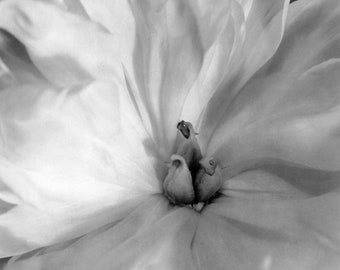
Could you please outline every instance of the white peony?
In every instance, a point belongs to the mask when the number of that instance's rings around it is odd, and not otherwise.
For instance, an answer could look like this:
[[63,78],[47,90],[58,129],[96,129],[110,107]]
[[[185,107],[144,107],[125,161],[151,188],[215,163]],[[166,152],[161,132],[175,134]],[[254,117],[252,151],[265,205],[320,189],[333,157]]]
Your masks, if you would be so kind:
[[[300,270],[339,269],[340,265],[340,177],[340,2],[336,0],[300,0],[291,4],[285,0],[51,0],[1,0],[0,5],[0,193],[0,256],[4,258],[2,268],[7,269],[82,269],[162,269]],[[198,200],[196,184],[200,176],[188,165],[191,161],[199,167],[209,164],[220,170],[221,175],[202,187],[203,194]],[[182,119],[192,124],[189,150],[198,149],[202,155],[185,159],[180,143],[181,133],[176,127]]]

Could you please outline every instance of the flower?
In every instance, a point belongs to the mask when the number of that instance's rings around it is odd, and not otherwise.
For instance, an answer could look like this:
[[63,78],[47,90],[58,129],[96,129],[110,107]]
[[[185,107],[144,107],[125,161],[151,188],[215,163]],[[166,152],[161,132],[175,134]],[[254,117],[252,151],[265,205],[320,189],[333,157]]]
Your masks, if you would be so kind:
[[[139,1],[76,0],[72,1],[4,0],[0,2],[1,51],[0,96],[0,257],[13,256],[3,268],[8,269],[234,269],[338,269],[340,240],[339,175],[340,168],[339,107],[340,3],[336,0],[300,0],[288,6],[287,0]],[[206,169],[207,164],[221,170],[223,184],[215,193],[200,197],[202,209],[198,205],[196,193],[188,193],[193,186],[187,185],[183,197],[177,193],[182,190],[180,179],[192,179],[197,185],[199,169]],[[196,152],[188,158],[181,151],[183,136],[190,139],[189,151]],[[190,166],[190,162],[197,167],[197,174]]]

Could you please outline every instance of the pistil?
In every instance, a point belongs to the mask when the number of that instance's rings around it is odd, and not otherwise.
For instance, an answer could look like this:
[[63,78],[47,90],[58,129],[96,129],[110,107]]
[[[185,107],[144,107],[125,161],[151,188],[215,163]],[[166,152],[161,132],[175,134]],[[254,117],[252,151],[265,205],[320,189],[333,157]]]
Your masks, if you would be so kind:
[[197,134],[190,122],[180,121],[177,126],[177,135],[174,152],[170,159],[171,161],[169,167],[168,173],[163,183],[164,193],[173,204],[180,205],[184,205],[188,204],[195,205],[200,205],[204,204],[212,198],[220,188],[222,184],[222,177],[221,170],[216,161],[211,157],[203,157],[196,136]]

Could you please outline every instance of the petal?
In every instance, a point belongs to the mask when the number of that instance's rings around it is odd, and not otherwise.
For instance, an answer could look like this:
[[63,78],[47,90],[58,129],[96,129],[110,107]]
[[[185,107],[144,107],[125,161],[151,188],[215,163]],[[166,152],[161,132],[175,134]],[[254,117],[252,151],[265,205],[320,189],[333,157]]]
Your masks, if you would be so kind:
[[[134,75],[137,84],[133,92],[139,106],[139,110],[143,111],[142,115],[147,115],[142,122],[148,123],[150,133],[154,134],[154,138],[165,155],[171,152],[176,132],[176,125],[182,115],[182,110],[186,100],[190,100],[190,96],[196,99],[192,102],[204,101],[211,91],[215,90],[212,86],[217,83],[224,72],[216,65],[228,60],[236,37],[239,33],[238,28],[234,21],[242,21],[242,16],[239,5],[233,1],[222,1],[216,0],[212,3],[206,3],[202,1],[179,1],[132,1],[131,5],[136,22],[137,38],[135,42]],[[204,93],[202,97],[195,98],[195,91],[199,91],[199,84],[204,84],[200,93]],[[189,115],[199,115],[201,107],[190,106],[196,110]],[[212,85],[208,80],[214,80]],[[217,76],[213,73],[218,70]]]
[[191,254],[191,247],[190,242],[195,232],[199,215],[187,208],[172,208],[166,199],[157,196],[150,198],[139,206],[122,220],[116,223],[112,223],[100,229],[77,240],[57,246],[40,250],[36,252],[12,259],[6,269],[23,269],[28,270],[48,267],[48,269],[103,269],[163,269],[167,270],[178,269],[196,269]]
[[[12,80],[20,83],[35,82],[41,80],[45,80],[43,75],[40,72],[34,65],[30,59],[24,46],[16,39],[6,31],[0,30],[0,57],[4,63],[4,64],[11,74]],[[4,89],[5,87],[0,88]]]
[[8,87],[14,83],[15,79],[13,75],[10,71],[6,64],[0,59],[0,89],[4,89]]
[[[225,269],[246,270],[259,269],[263,270],[272,269],[312,270],[323,269],[334,270],[338,268],[340,243],[338,237],[338,228],[340,220],[340,213],[338,207],[339,194],[333,192],[314,197],[296,189],[288,183],[272,174],[263,170],[258,170],[245,173],[229,180],[223,195],[207,207],[199,214],[186,207],[171,207],[164,197],[155,196],[148,199],[118,222],[109,224],[102,228],[79,239],[12,258],[6,269],[39,269],[48,267],[48,269],[147,269]],[[257,192],[250,196],[247,186],[252,188],[257,185]]]
[[15,0],[13,1],[2,1],[0,5],[0,11],[2,15],[0,21],[0,27],[4,29],[13,35],[21,42],[25,45],[32,60],[40,71],[45,76],[54,84],[58,86],[68,86],[91,80],[93,78],[111,81],[116,78],[121,69],[121,63],[115,37],[111,35],[97,25],[88,21],[57,6],[39,1],[30,0],[26,1]]
[[[124,0],[123,1],[117,0],[100,0],[96,1],[84,0],[77,0],[76,2],[80,3],[83,7],[88,15],[90,16],[91,20],[100,24],[113,34],[119,36],[118,42],[121,42],[120,38],[122,38],[130,41],[124,44],[130,46],[134,45],[135,27],[134,18],[128,1]],[[74,3],[69,0],[64,2],[69,2]],[[134,48],[131,47],[131,53]],[[81,9],[80,6],[77,10]],[[129,39],[126,38],[129,37]]]
[[325,2],[315,1],[310,1],[306,4],[297,2],[293,6],[290,16],[286,35],[277,53],[263,69],[255,75],[234,101],[224,116],[209,146],[209,153],[215,153],[222,162],[222,166],[244,168],[265,162],[279,162],[291,163],[316,169],[336,171],[340,169],[339,162],[340,155],[338,150],[340,145],[339,131],[339,83],[340,61],[332,58],[340,56],[339,44],[339,15],[340,7],[337,1],[330,0]]
[[7,206],[0,216],[0,257],[22,253],[40,247],[77,237],[107,223],[121,218],[121,212],[127,211],[140,202],[141,198],[160,191],[160,185],[157,174],[162,173],[162,161],[158,165],[154,163],[153,150],[148,143],[148,137],[142,125],[137,118],[126,89],[112,83],[94,83],[85,87],[65,89],[61,92],[49,89],[45,86],[31,85],[20,88],[16,87],[1,91],[0,105],[1,141],[0,177],[1,181],[0,198],[1,205]]
[[204,117],[203,115],[201,126],[205,128],[201,132],[200,130],[202,145],[206,143],[215,132],[223,118],[230,104],[238,94],[240,90],[244,85],[273,55],[276,51],[282,39],[289,1],[285,0],[275,1],[270,1],[255,0],[253,1],[240,1],[246,16],[245,24],[239,31],[243,36],[242,42],[236,43],[230,60],[224,66],[225,73],[223,78],[215,88],[214,95],[209,101]]
[[227,181],[222,195],[214,203],[207,206],[203,213],[204,219],[200,222],[193,245],[195,253],[203,255],[200,260],[202,269],[210,269],[211,260],[215,261],[216,269],[222,269],[226,264],[232,269],[291,269],[295,270],[324,269],[337,269],[340,264],[339,255],[340,245],[338,229],[340,220],[340,212],[338,207],[340,198],[339,193],[335,191],[325,193],[320,196],[315,196],[308,194],[302,189],[298,189],[284,179],[280,178],[268,171],[262,169],[245,172]]

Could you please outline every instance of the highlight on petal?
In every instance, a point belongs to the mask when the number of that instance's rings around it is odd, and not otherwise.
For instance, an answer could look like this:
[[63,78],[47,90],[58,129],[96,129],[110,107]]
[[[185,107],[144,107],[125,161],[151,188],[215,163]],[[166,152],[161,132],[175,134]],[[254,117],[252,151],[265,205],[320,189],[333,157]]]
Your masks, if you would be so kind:
[[[316,197],[309,195],[267,171],[261,169],[245,172],[226,182],[224,194],[212,204],[207,207],[204,213],[206,220],[202,220],[197,230],[195,241],[206,244],[201,246],[193,244],[199,254],[206,252],[206,257],[201,260],[202,268],[209,268],[209,260],[215,258],[217,269],[222,269],[222,266],[228,264],[233,269],[291,269],[295,270],[320,269],[337,269],[340,264],[339,256],[340,244],[338,237],[338,228],[340,220],[339,203],[339,195],[332,192]],[[215,249],[210,252],[209,246],[215,245]]]
[[251,5],[242,30],[243,39],[241,43],[236,45],[232,57],[224,67],[226,71],[225,75],[216,88],[214,95],[209,101],[204,117],[203,115],[201,126],[205,128],[201,133],[201,137],[202,143],[207,143],[210,139],[212,135],[219,126],[219,121],[223,121],[223,118],[230,105],[241,89],[245,84],[275,53],[281,41],[284,30],[289,1],[285,0],[275,1],[268,0],[264,1],[260,0],[252,1],[239,1],[243,6],[244,11]]
[[340,63],[338,57],[340,56],[339,43],[340,9],[337,1],[330,0],[322,2],[316,0],[307,2],[299,1],[294,4],[289,16],[287,30],[280,47],[278,51],[266,66],[261,69],[246,85],[225,113],[209,145],[210,154],[214,152],[224,162],[223,166],[243,168],[266,162],[280,162],[291,163],[320,170],[339,171],[340,167],[339,153],[340,139],[338,132],[340,126],[339,95],[339,81]]
[[13,82],[14,81],[14,77],[13,75],[3,61],[2,62],[0,58],[0,89],[3,89],[10,86]]
[[[107,29],[111,33],[119,36],[116,41],[121,42],[129,40],[123,44],[127,46],[132,46],[129,52],[133,51],[134,40],[135,34],[135,24],[133,14],[128,1],[124,0],[123,1],[117,0],[100,0],[96,1],[86,0],[77,0],[83,7],[86,11],[91,20],[98,23]],[[65,2],[73,2],[69,0]]]
[[99,269],[103,270],[116,269],[163,269],[167,270],[178,269],[196,269],[196,260],[192,257],[191,248],[191,240],[194,236],[198,221],[199,215],[187,208],[170,208],[167,199],[156,196],[148,199],[137,207],[121,221],[109,224],[85,236],[70,242],[44,249],[22,256],[14,257],[5,269],[35,269],[38,267],[47,267],[51,270],[56,269]]
[[237,2],[216,0],[212,2],[200,1],[179,1],[131,1],[131,6],[136,23],[137,38],[135,42],[134,75],[137,86],[133,96],[138,102],[140,111],[146,112],[143,122],[148,123],[149,128],[160,148],[164,148],[162,152],[166,155],[170,152],[176,133],[174,128],[183,115],[187,114],[181,110],[186,109],[195,124],[200,113],[202,107],[211,94],[225,72],[225,64],[230,57],[233,48],[240,38],[240,30],[243,19],[242,9]]
[[0,92],[0,120],[1,125],[0,164],[0,206],[7,206],[0,216],[0,257],[17,254],[77,237],[110,222],[117,220],[130,209],[140,203],[146,196],[160,191],[157,173],[161,173],[161,164],[157,167],[153,162],[152,149],[146,150],[144,146],[149,141],[141,122],[139,122],[125,89],[112,83],[94,83],[85,87],[65,89],[61,92],[52,90],[45,86],[30,85],[5,89]]
[[92,78],[111,81],[122,75],[121,72],[121,63],[116,38],[97,25],[81,17],[66,11],[58,6],[43,2],[30,0],[26,1],[14,0],[0,2],[0,11],[2,15],[0,19],[0,28],[2,28],[17,38],[26,48],[32,61],[40,71],[55,85],[63,87],[85,82],[94,79]]
[[252,6],[254,2],[254,0],[236,0],[239,2],[243,9],[244,15],[245,18],[247,19]]

